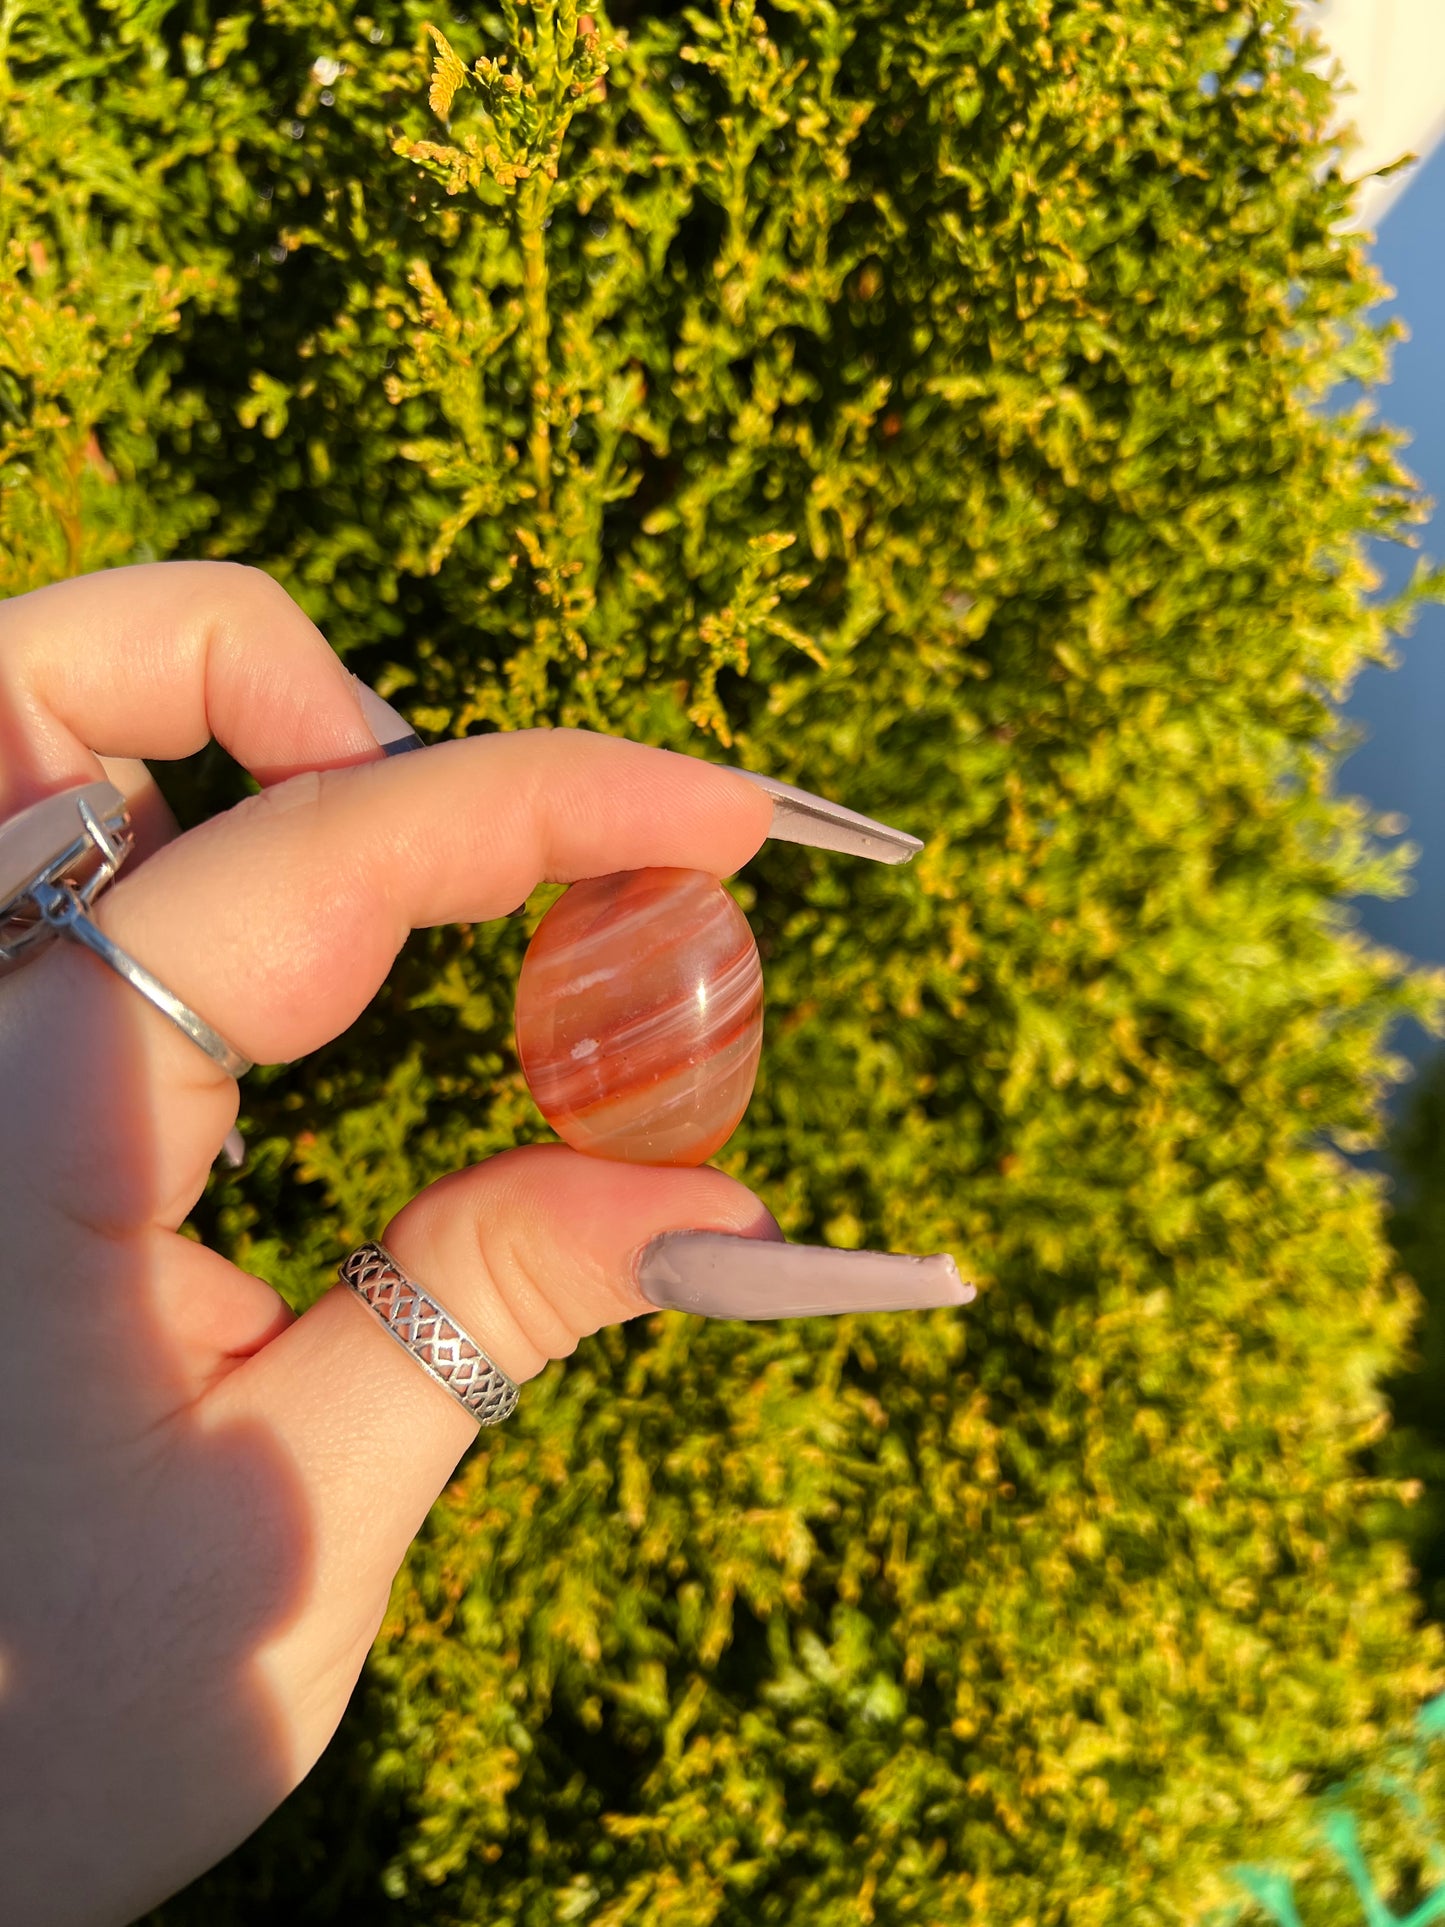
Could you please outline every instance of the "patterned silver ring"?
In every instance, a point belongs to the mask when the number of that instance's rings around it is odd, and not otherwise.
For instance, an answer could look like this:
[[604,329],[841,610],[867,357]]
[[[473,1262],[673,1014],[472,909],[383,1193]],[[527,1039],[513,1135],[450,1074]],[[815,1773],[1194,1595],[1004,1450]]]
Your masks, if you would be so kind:
[[519,1399],[519,1387],[488,1358],[474,1339],[418,1284],[407,1276],[384,1246],[372,1241],[354,1250],[338,1268],[341,1279],[369,1309],[397,1343],[482,1426],[498,1425],[511,1416]]

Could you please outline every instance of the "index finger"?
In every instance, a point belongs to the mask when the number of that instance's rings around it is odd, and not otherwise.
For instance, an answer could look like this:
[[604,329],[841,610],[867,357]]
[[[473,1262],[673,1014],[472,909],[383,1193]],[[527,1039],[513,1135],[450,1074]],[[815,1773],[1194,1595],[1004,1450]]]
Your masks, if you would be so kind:
[[[377,991],[410,929],[488,919],[507,913],[544,878],[563,882],[625,868],[680,867],[727,875],[753,856],[770,829],[772,800],[743,776],[693,757],[581,731],[541,730],[477,737],[342,771],[304,773],[189,831],[98,897],[93,914],[106,933],[243,1054],[263,1063],[298,1057],[342,1033]],[[83,1188],[90,1223],[114,1228],[151,1218],[174,1224],[189,1210],[236,1110],[236,1086],[173,1025],[98,960],[58,943],[5,983],[0,1018],[16,1089],[72,1090],[74,1100],[33,1113],[0,1107],[0,1168],[43,1195],[74,1191],[73,1118],[80,1113],[105,1142],[147,1116],[153,1125],[143,1187],[133,1172],[86,1169]]]
[[305,769],[342,767],[375,757],[378,745],[363,713],[353,680],[321,634],[282,587],[261,571],[240,564],[190,561],[143,564],[79,577],[0,603],[0,821],[53,791],[102,777],[101,758],[175,759],[191,755],[213,738],[265,785]]

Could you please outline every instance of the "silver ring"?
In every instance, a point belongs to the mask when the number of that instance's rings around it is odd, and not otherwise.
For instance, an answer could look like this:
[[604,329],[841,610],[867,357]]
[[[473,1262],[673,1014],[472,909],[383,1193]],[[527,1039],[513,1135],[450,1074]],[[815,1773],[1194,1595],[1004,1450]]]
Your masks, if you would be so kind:
[[511,1416],[519,1400],[519,1387],[489,1359],[474,1339],[418,1284],[407,1276],[384,1247],[372,1241],[354,1250],[339,1267],[340,1278],[370,1310],[395,1341],[483,1427],[497,1425]]
[[137,990],[231,1077],[238,1079],[254,1066],[207,1023],[97,927],[87,913],[96,896],[113,878],[134,847],[129,812],[122,793],[106,781],[76,787],[43,800],[0,826],[0,977],[27,961],[47,942],[62,934],[83,945]]

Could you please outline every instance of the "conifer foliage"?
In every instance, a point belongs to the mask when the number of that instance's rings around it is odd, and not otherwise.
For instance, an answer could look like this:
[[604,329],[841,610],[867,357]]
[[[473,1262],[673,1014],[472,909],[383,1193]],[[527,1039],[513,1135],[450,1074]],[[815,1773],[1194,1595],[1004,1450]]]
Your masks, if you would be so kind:
[[[1435,993],[1352,931],[1343,899],[1395,884],[1361,807],[1333,795],[1334,696],[1388,645],[1360,545],[1420,518],[1388,431],[1323,404],[1337,381],[1382,374],[1387,344],[1366,322],[1375,286],[1323,139],[1331,101],[1288,0],[704,0],[696,8],[529,0],[438,21],[418,3],[9,0],[0,17],[0,588],[137,555],[229,555],[267,567],[423,732],[579,724],[761,768],[917,830],[929,847],[902,873],[777,846],[738,880],[765,957],[769,1025],[758,1098],[721,1162],[756,1185],[795,1238],[956,1254],[983,1289],[967,1312],[730,1327],[670,1314],[600,1335],[528,1387],[515,1421],[477,1445],[412,1552],[352,1712],[321,1768],[255,1841],[160,1916],[168,1923],[297,1918],[605,1927],[1192,1921],[1228,1899],[1231,1862],[1279,1864],[1348,1919],[1304,1796],[1362,1767],[1444,1679],[1439,1638],[1422,1629],[1383,1479],[1362,1475],[1416,1304],[1387,1254],[1378,1186],[1340,1156],[1374,1134],[1388,1021]],[[203,1233],[304,1304],[407,1195],[441,1171],[545,1133],[516,1071],[510,992],[531,917],[416,937],[365,1020],[317,1059],[247,1081],[252,1167],[205,1202]],[[1372,1865],[1408,1885],[1414,1821],[1386,1806],[1369,1820]],[[205,759],[175,790],[190,811],[235,795],[235,773]]]

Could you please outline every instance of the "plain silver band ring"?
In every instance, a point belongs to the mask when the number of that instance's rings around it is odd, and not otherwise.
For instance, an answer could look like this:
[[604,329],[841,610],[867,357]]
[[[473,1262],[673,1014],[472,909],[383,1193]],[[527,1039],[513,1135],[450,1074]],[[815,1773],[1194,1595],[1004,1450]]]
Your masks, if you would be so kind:
[[[105,779],[54,794],[0,824],[0,976],[15,970],[57,936],[68,936],[83,945],[144,996],[228,1075],[238,1080],[253,1067],[251,1062],[91,921],[88,911],[97,894],[111,882],[134,848],[130,815],[124,794],[113,784]],[[236,1166],[244,1159],[244,1145],[234,1130],[226,1139],[227,1159]]]
[[65,913],[49,918],[67,935],[84,945],[145,997],[230,1076],[238,1080],[254,1067],[252,1061],[240,1054],[204,1020],[110,938],[73,902]]
[[354,1250],[339,1267],[341,1279],[363,1302],[397,1343],[483,1427],[501,1424],[516,1409],[520,1388],[488,1358],[474,1339],[422,1287],[404,1273],[390,1253],[380,1244],[372,1241]]

